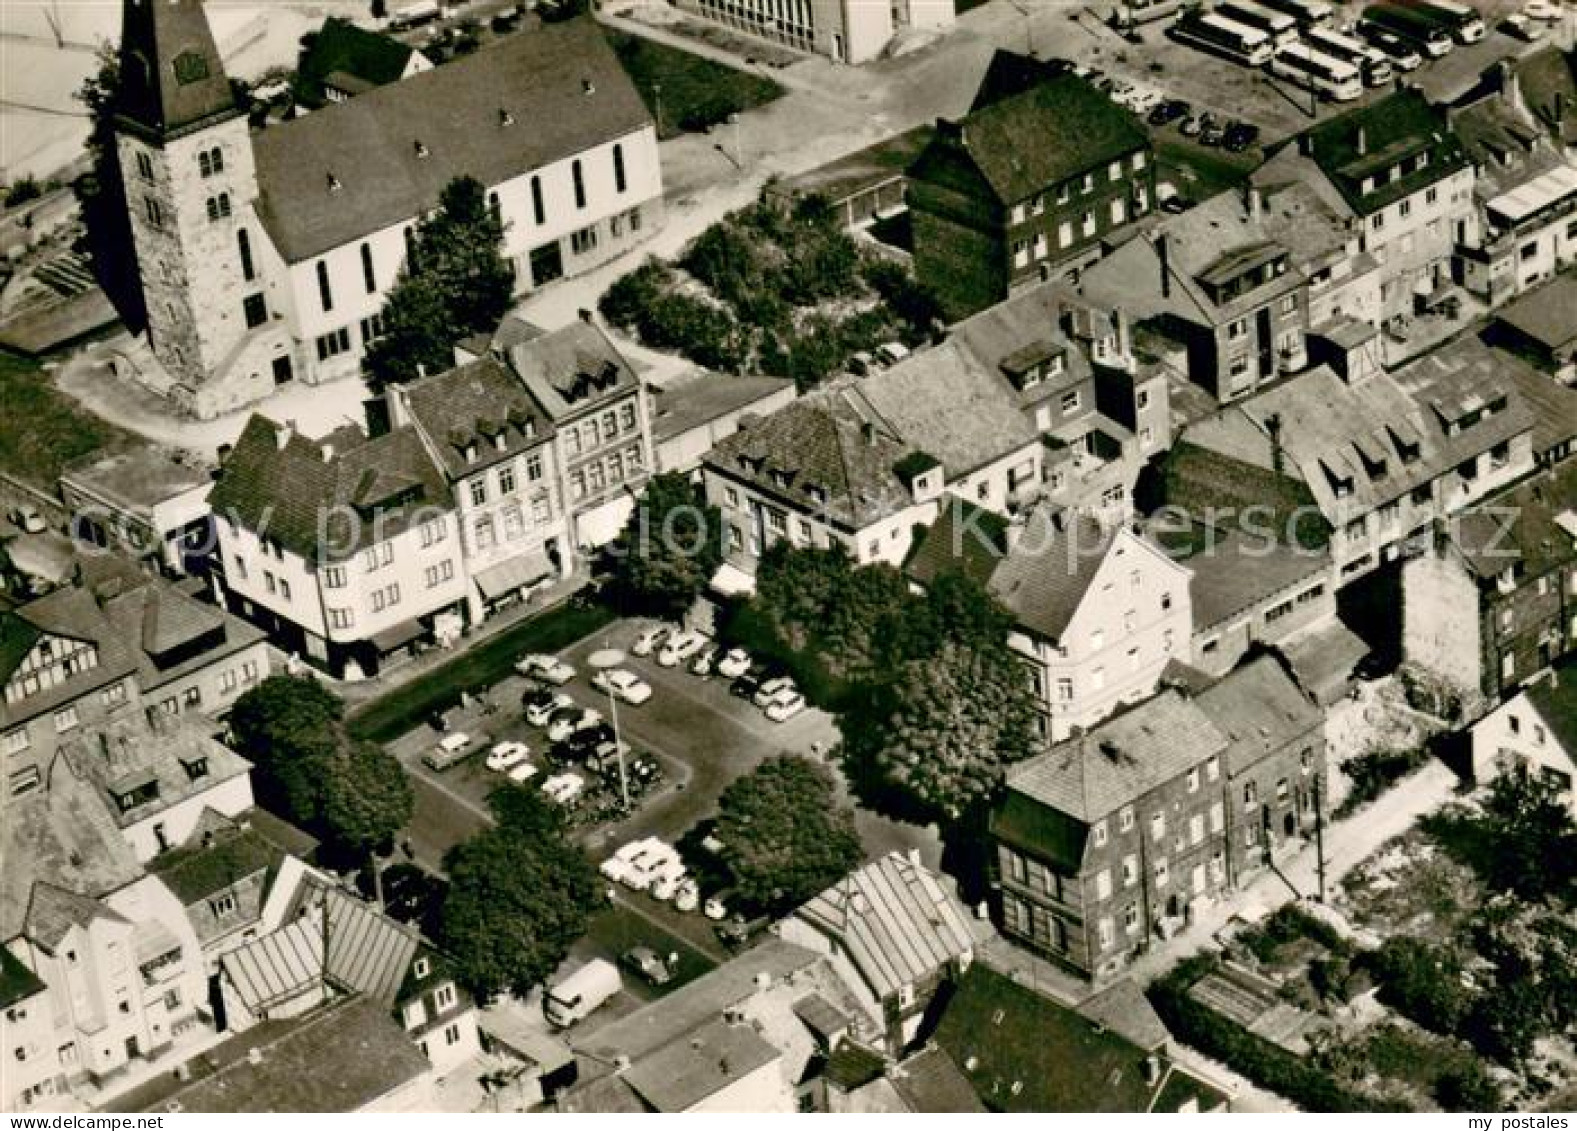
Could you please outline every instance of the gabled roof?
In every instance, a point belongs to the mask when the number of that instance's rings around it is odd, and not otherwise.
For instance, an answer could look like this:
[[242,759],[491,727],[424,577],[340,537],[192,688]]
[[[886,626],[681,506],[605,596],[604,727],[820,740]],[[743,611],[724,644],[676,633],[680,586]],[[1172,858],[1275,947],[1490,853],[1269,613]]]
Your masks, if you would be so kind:
[[764,376],[745,376],[697,370],[686,377],[651,388],[654,442],[660,445],[691,430],[708,426],[732,413],[750,410],[761,403],[787,393],[792,400],[794,384],[791,380]]
[[1009,519],[959,496],[948,494],[943,498],[936,521],[917,535],[904,568],[907,574],[923,586],[945,574],[954,573],[965,575],[985,587],[1007,553]]
[[0,612],[0,685],[6,681],[44,635],[91,643],[98,649],[97,666],[81,668],[62,681],[16,701],[0,699],[0,728],[49,712],[128,675],[137,669],[134,653],[116,631],[90,592],[76,585],[68,585],[10,612]]
[[260,218],[286,263],[297,263],[432,211],[444,186],[466,174],[491,187],[650,126],[651,116],[595,21],[587,17],[508,36],[468,56],[254,134]]
[[1577,341],[1577,274],[1563,272],[1545,284],[1519,296],[1495,312],[1494,317],[1534,341],[1556,351]]
[[1209,543],[1184,561],[1192,572],[1190,590],[1195,634],[1225,622],[1287,590],[1326,575],[1332,564],[1328,552],[1290,544],[1273,537],[1231,531],[1211,531]]
[[6,948],[0,945],[0,1008],[7,1008],[18,1002],[44,992],[47,988],[44,982]]
[[[533,398],[523,381],[498,359],[490,356],[419,380],[394,393],[407,399],[411,415],[451,479],[461,479],[550,441],[554,428],[542,406]],[[468,448],[476,458],[466,459]]]
[[1515,64],[1524,99],[1531,113],[1561,141],[1568,145],[1577,144],[1577,52],[1564,51],[1552,44],[1524,56]]
[[[308,84],[312,95],[320,97],[325,80],[336,74],[355,80],[363,90],[395,82],[402,77],[416,49],[389,36],[361,28],[341,18],[331,16],[325,20],[298,67],[298,77]],[[332,85],[343,86],[339,80]]]
[[1103,170],[1109,162],[1149,146],[1149,138],[1133,116],[1085,80],[1069,72],[1055,76],[1037,86],[974,111],[957,123],[939,123],[937,134],[909,170],[909,178],[922,181],[952,176],[947,167],[971,169],[1001,206],[1015,204],[1090,170]]
[[117,112],[122,119],[155,138],[168,137],[240,114],[200,0],[124,0],[119,62],[122,86]]
[[[208,793],[224,783],[248,774],[252,765],[239,754],[212,737],[203,726],[186,715],[175,718],[161,716],[153,724],[139,713],[106,720],[77,732],[60,747],[60,756],[76,776],[91,786],[122,829],[142,821],[187,799]],[[146,800],[126,810],[120,807],[119,798],[145,782],[157,786]]]
[[96,919],[102,918],[117,922],[126,923],[124,918],[94,898],[76,893],[47,882],[38,882],[33,887],[31,900],[27,912],[25,930],[29,938],[52,952],[72,928],[85,928]]
[[151,865],[151,870],[162,879],[184,906],[188,906],[228,888],[251,876],[272,871],[283,857],[283,852],[259,832],[252,829],[241,829],[226,835],[215,835],[210,842],[184,845],[157,858]]
[[[1022,407],[1036,404],[1090,379],[1091,368],[1084,351],[1070,340],[1061,321],[1072,305],[1057,284],[1042,284],[1015,292],[1006,299],[950,327],[950,340],[1012,389]],[[1036,355],[1047,357],[1060,353],[1064,362],[1062,373],[1021,389],[1014,388],[1007,372],[1013,361]]]
[[720,1018],[713,1018],[690,1032],[684,1040],[671,1042],[634,1061],[621,1078],[655,1111],[663,1113],[684,1112],[764,1066],[776,1061],[782,1054],[746,1023],[730,1023]]
[[794,914],[838,945],[880,999],[896,993],[902,985],[917,983],[973,949],[975,941],[965,910],[928,869],[900,852],[893,852],[861,868],[801,906]]
[[1528,687],[1526,695],[1571,761],[1577,765],[1577,673],[1569,663],[1556,668],[1550,679],[1537,682]]
[[1226,760],[1229,776],[1243,773],[1266,757],[1322,728],[1325,714],[1314,705],[1292,679],[1276,657],[1261,656],[1236,669],[1197,696],[1196,703],[1228,741]]
[[[343,428],[314,441],[263,416],[253,414],[219,473],[209,504],[219,521],[229,520],[278,541],[285,548],[303,557],[345,561],[370,542],[375,529],[386,539],[406,530],[415,514],[435,508],[453,509],[446,480],[413,428],[400,428],[371,439],[355,428]],[[326,514],[338,516],[326,538],[322,520]],[[361,521],[347,521],[354,513]]]
[[[1375,102],[1323,122],[1307,131],[1311,158],[1357,213],[1365,216],[1452,174],[1468,164],[1468,158],[1452,131],[1444,111],[1431,105],[1421,90],[1406,87]],[[1429,154],[1427,165],[1396,180],[1384,180],[1385,174],[1397,163],[1424,151]],[[1362,191],[1362,181],[1372,175],[1380,183],[1367,194]]]
[[1566,462],[1454,516],[1444,527],[1444,534],[1468,570],[1482,582],[1490,583],[1510,567],[1527,578],[1539,576],[1577,560],[1577,540],[1564,517],[1577,513],[1577,463]]
[[637,374],[603,330],[586,320],[577,320],[561,328],[509,347],[507,353],[510,366],[553,422],[574,417],[615,396],[625,395],[640,384]]
[[963,976],[942,1017],[935,1040],[959,1067],[988,1108],[1002,1112],[1150,1112],[1173,1074],[1186,1076],[1192,1086],[1177,1099],[1176,1108],[1192,1097],[1203,1111],[1223,1105],[1227,1098],[1219,1090],[1159,1057],[1147,1066],[1148,1052],[1113,1031],[985,966],[975,965]]

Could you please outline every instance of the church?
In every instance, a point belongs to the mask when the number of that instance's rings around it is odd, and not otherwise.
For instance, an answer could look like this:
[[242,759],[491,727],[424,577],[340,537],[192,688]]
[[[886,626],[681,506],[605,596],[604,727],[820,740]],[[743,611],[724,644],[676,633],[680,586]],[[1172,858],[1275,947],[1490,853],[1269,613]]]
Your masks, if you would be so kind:
[[651,115],[596,23],[586,17],[511,36],[472,54],[283,123],[255,130],[224,69],[200,0],[125,0],[117,142],[147,318],[148,345],[162,372],[142,374],[185,410],[207,419],[262,399],[287,382],[320,383],[358,374],[365,347],[380,334],[380,311],[402,268],[418,220],[433,209],[445,184],[467,174],[481,182],[505,227],[505,250],[521,294],[596,267],[649,238],[663,222],[663,193],[656,132]]

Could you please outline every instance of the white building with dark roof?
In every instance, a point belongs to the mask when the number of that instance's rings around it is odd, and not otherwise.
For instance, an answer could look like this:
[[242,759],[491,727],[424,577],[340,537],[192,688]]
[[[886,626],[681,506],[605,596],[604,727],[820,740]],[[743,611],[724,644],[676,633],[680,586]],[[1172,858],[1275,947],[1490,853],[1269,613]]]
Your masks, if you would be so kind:
[[662,223],[661,173],[652,118],[596,23],[586,18],[512,36],[452,63],[383,85],[300,118],[252,133],[222,67],[200,0],[126,0],[121,69],[128,76],[117,119],[119,151],[148,321],[148,342],[165,375],[144,375],[205,418],[259,399],[296,377],[314,383],[356,373],[367,343],[378,336],[383,302],[403,267],[417,221],[433,210],[444,187],[461,175],[480,180],[505,228],[505,251],[522,292],[592,268],[642,241]]

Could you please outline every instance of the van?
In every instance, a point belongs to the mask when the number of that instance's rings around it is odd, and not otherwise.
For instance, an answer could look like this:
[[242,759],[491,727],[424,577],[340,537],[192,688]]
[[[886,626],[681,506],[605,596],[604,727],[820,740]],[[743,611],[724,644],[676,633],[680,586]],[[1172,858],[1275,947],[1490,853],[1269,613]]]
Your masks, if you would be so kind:
[[473,748],[472,740],[466,733],[456,732],[445,737],[423,756],[423,761],[428,767],[437,771],[443,771],[465,759]]
[[557,1028],[566,1028],[588,1016],[622,989],[622,980],[616,965],[604,959],[594,958],[553,986],[548,987],[544,995],[544,1013],[547,1020]]

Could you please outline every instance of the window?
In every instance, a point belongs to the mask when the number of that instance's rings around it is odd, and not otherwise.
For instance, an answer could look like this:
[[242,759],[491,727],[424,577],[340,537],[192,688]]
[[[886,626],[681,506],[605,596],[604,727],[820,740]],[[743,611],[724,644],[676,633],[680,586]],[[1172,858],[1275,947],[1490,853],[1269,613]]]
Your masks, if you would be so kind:
[[598,234],[595,227],[587,227],[571,234],[571,242],[572,252],[576,254],[584,254],[596,249],[598,242]]
[[20,796],[39,788],[41,783],[41,774],[38,765],[31,765],[11,774],[8,782],[10,794],[14,796]]
[[30,736],[26,726],[6,733],[0,739],[0,752],[8,756],[18,754],[30,747]]
[[79,725],[79,717],[75,705],[70,705],[57,711],[54,716],[54,726],[57,733],[64,733],[73,729]]
[[1066,702],[1071,701],[1074,697],[1074,687],[1072,677],[1059,677],[1056,683],[1057,699],[1062,702]]
[[216,147],[211,149],[199,152],[198,159],[200,176],[206,178],[223,171],[224,167],[223,154],[220,148]]
[[361,335],[364,346],[370,344],[383,335],[385,328],[383,314],[380,312],[361,319],[360,324]]
[[207,215],[210,223],[231,216],[231,206],[229,197],[227,193],[221,193],[206,200]]
[[237,906],[234,894],[229,891],[208,900],[208,909],[215,918],[223,918],[235,912]]
[[360,257],[365,289],[368,294],[376,293],[377,288],[374,264],[370,243],[364,241],[360,248]]
[[435,1005],[440,1010],[450,1008],[455,1002],[455,990],[453,984],[446,984],[438,988],[435,994]]
[[1123,170],[1121,161],[1112,161],[1109,166],[1108,173],[1109,181],[1115,182],[1121,179]]
[[320,361],[325,361],[331,358],[350,351],[351,347],[349,327],[344,327],[321,336],[316,341],[317,354]]
[[1134,825],[1134,811],[1132,806],[1124,806],[1119,812],[1118,819],[1120,832],[1126,832],[1131,831]]
[[279,593],[283,600],[287,601],[291,600],[291,589],[289,581],[282,577],[279,580]]
[[1060,401],[1061,411],[1065,414],[1076,412],[1081,406],[1081,395],[1079,390],[1073,390],[1063,394]]
[[582,209],[586,207],[586,196],[582,164],[580,159],[572,161],[571,170],[575,207]]
[[1243,806],[1245,810],[1253,808],[1257,801],[1257,782],[1251,780],[1245,783],[1243,789]]
[[346,609],[329,608],[328,617],[331,628],[340,629],[349,629],[353,623],[353,617],[351,611]]
[[498,477],[499,488],[500,494],[508,495],[516,489],[516,477],[515,468],[509,464],[499,468]]
[[325,313],[333,310],[333,298],[326,261],[320,259],[316,265],[316,275],[321,307]]
[[261,325],[267,321],[268,315],[265,296],[260,292],[247,296],[243,301],[243,313],[246,326],[250,329]]
[[1205,834],[1205,820],[1202,814],[1194,814],[1189,821],[1189,836],[1191,844],[1196,845],[1202,842]]
[[245,227],[237,230],[237,242],[239,258],[244,281],[252,281],[255,277],[255,269],[252,257],[249,235]]
[[1189,770],[1186,777],[1186,786],[1189,793],[1197,792],[1200,784],[1200,776],[1199,769],[1196,767]]
[[1072,225],[1070,221],[1061,221],[1058,226],[1058,242],[1059,248],[1066,248],[1070,246],[1074,239]]
[[346,585],[347,577],[344,566],[329,566],[324,571],[324,588],[342,588]]
[[1169,881],[1169,862],[1164,858],[1157,860],[1154,866],[1154,883],[1157,888],[1165,887]]
[[125,702],[127,697],[125,681],[119,681],[106,688],[101,693],[101,703],[107,707],[112,707]]
[[625,166],[622,145],[615,144],[612,151],[613,169],[616,193],[624,193],[627,187]]
[[1095,891],[1096,899],[1102,901],[1110,898],[1112,891],[1112,880],[1110,870],[1104,868],[1095,875]]
[[1137,903],[1129,903],[1125,909],[1123,915],[1125,933],[1130,934],[1136,933],[1139,927],[1139,912]]
[[541,225],[546,223],[544,198],[541,180],[540,176],[533,176],[530,185],[534,219],[536,224]]
[[433,588],[452,579],[454,575],[454,566],[451,560],[447,559],[434,565],[427,567],[425,571],[426,584],[428,588]]
[[479,507],[486,503],[487,495],[487,486],[485,478],[480,476],[470,481],[469,490],[471,505]]
[[1164,812],[1158,811],[1152,815],[1151,828],[1152,841],[1161,842],[1165,838],[1166,824],[1166,820]]
[[147,153],[139,151],[136,155],[136,163],[139,175],[145,180],[150,182],[154,181],[154,171],[151,159]]
[[1100,948],[1106,949],[1111,947],[1114,937],[1112,920],[1108,917],[1100,920],[1098,926],[1098,936]]
[[162,228],[162,210],[158,202],[150,198],[145,198],[145,213],[148,223],[156,229]]
[[1096,847],[1102,847],[1107,843],[1108,837],[1108,832],[1105,820],[1097,822],[1093,827],[1092,834],[1094,843]]
[[460,1038],[460,1030],[458,1024],[451,1024],[445,1028],[444,1033],[445,1044],[451,1046],[459,1042]]
[[1220,768],[1219,757],[1213,756],[1207,760],[1205,766],[1207,779],[1213,782],[1219,780]]
[[1220,834],[1224,829],[1224,805],[1220,802],[1213,803],[1209,812],[1209,827],[1212,834]]

